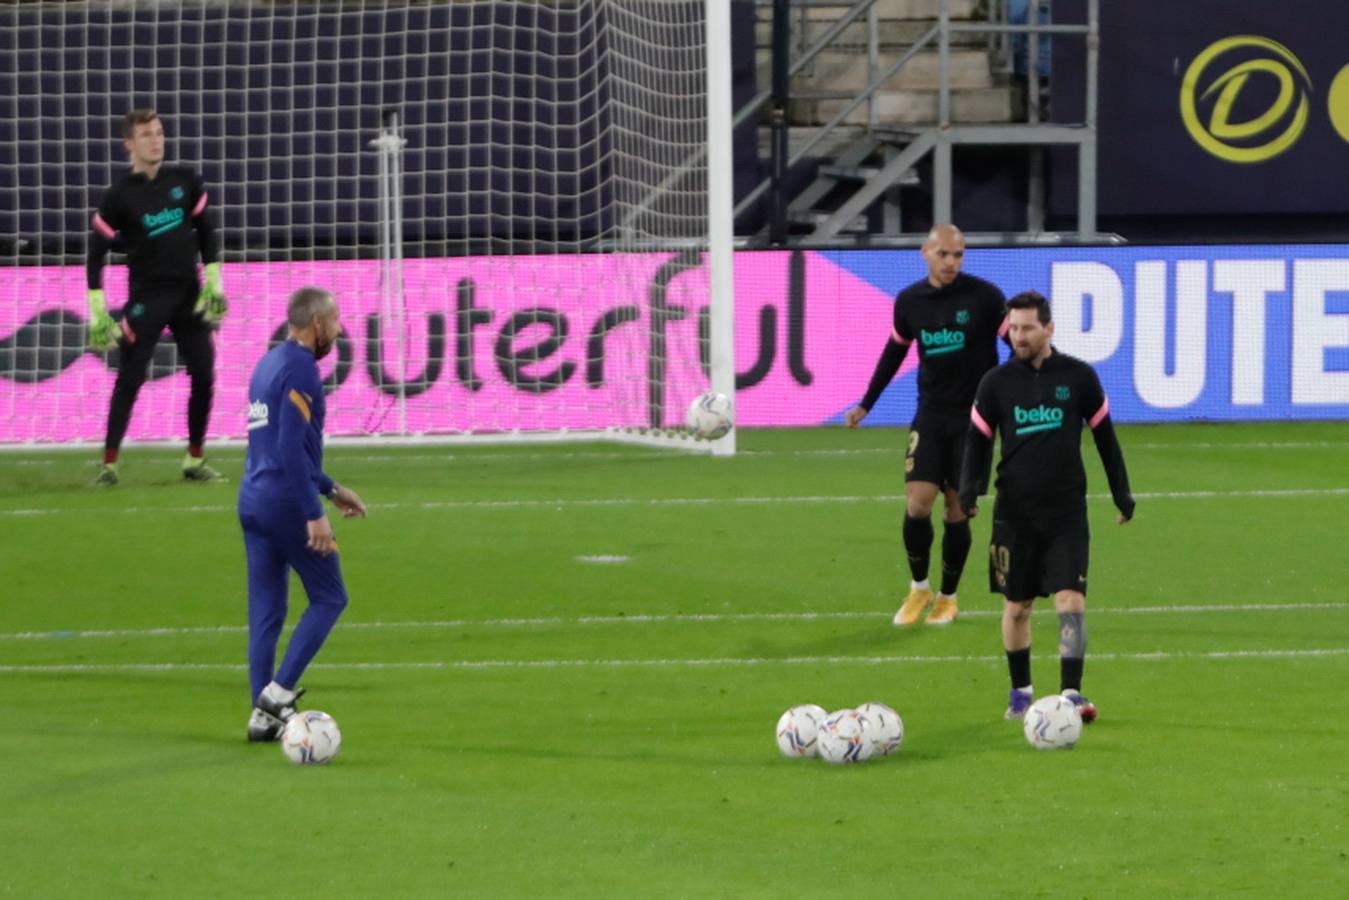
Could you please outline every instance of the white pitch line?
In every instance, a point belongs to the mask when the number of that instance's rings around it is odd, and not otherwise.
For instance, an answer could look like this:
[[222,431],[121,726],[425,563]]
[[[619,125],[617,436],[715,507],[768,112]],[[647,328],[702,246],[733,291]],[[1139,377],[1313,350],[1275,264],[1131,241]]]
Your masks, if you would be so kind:
[[[638,448],[628,451],[576,451],[555,453],[494,451],[431,453],[347,453],[340,445],[329,448],[328,453],[332,458],[344,462],[373,463],[429,462],[439,464],[462,462],[500,463],[568,460],[591,461],[622,459],[640,459],[667,460],[671,455],[662,448]],[[1349,441],[1254,441],[1250,442],[1125,442],[1126,449],[1156,450],[1349,449]],[[738,450],[737,455],[748,457],[814,457],[888,455],[902,456],[904,448],[902,440],[893,446],[883,447]],[[53,466],[64,461],[51,459],[18,459],[0,451],[0,466]],[[242,455],[231,453],[211,456],[217,462],[242,463]],[[98,460],[91,458],[81,463],[87,467],[97,467]],[[0,448],[26,452],[43,452],[25,448]],[[69,450],[56,450],[65,454]]]
[[[536,617],[370,622],[343,622],[338,626],[344,630],[395,630],[400,629],[550,627],[580,626],[768,622],[803,622],[833,620],[890,620],[891,612],[863,611],[604,615],[588,615],[573,617]],[[1129,614],[1150,615],[1322,610],[1349,611],[1349,602],[1307,603],[1210,604],[1125,607],[1098,606],[1090,610],[1090,616]],[[0,640],[62,640],[82,638],[152,637],[240,634],[248,632],[244,625],[217,626],[167,627],[135,629],[33,631],[0,633]],[[967,610],[960,613],[961,618],[996,618],[1002,615],[1001,610]]]
[[[892,503],[905,502],[905,495],[876,494],[872,495],[822,495],[666,498],[528,498],[501,500],[456,500],[384,503],[368,503],[367,508],[374,510],[532,510],[552,508],[687,507],[724,505],[833,504]],[[1133,497],[1142,500],[1171,500],[1175,499],[1337,497],[1349,495],[1349,486],[1305,488],[1136,492]],[[0,509],[0,517],[31,517],[74,513],[82,515],[97,513],[133,514],[146,513],[219,513],[234,512],[233,505],[197,505],[184,507],[106,507]],[[1088,501],[1103,501],[1112,499],[1108,493],[1087,494]]]
[[[446,660],[391,662],[316,663],[309,668],[331,670],[472,670],[599,668],[740,667],[831,665],[874,665],[950,663],[998,663],[1006,661],[1003,656],[988,655],[890,656],[832,656],[720,658],[480,660]],[[1194,659],[1220,660],[1321,658],[1349,656],[1349,647],[1296,649],[1255,649],[1191,652],[1187,651],[1091,654],[1092,663],[1118,661],[1164,661]],[[0,674],[67,674],[133,672],[220,671],[241,672],[247,668],[243,664],[162,662],[158,663],[0,665]],[[1042,654],[1038,659],[1048,660],[1058,658]]]

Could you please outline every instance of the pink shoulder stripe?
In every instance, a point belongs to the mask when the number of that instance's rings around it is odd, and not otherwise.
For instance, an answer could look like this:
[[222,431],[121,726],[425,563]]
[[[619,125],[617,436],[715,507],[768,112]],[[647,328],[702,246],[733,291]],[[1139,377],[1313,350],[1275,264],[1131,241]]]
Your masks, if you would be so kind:
[[201,195],[192,212],[192,216],[197,216],[201,214],[206,207],[208,198],[208,194],[204,191]]
[[977,429],[987,437],[991,439],[993,436],[993,431],[991,427],[983,418],[978,411],[977,407],[971,406],[971,421],[975,428]]
[[998,337],[1004,337],[1010,329],[1010,317],[1005,315],[1000,325],[997,333]]
[[1093,415],[1089,421],[1089,428],[1094,429],[1109,415],[1109,408],[1108,397],[1103,398],[1102,404],[1098,411]]
[[903,338],[892,326],[892,339],[897,343],[905,346],[909,344],[910,340]]
[[92,223],[94,228],[106,238],[110,239],[115,238],[117,232],[96,212],[93,217]]

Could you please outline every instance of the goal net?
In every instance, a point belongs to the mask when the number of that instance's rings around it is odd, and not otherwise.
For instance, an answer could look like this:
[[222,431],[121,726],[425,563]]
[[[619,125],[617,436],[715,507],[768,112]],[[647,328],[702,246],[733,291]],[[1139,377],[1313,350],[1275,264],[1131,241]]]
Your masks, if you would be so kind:
[[[489,0],[270,4],[241,2],[20,3],[0,6],[0,305],[0,443],[101,442],[118,356],[86,351],[85,258],[91,219],[105,188],[127,168],[119,121],[133,107],[155,107],[167,131],[167,164],[192,167],[204,175],[231,309],[217,336],[216,394],[209,435],[215,439],[245,437],[248,377],[257,361],[283,334],[289,293],[309,283],[332,290],[340,305],[345,333],[324,367],[330,436],[526,439],[596,434],[734,452],[734,434],[709,446],[679,433],[689,401],[710,388],[732,396],[729,5],[722,0]],[[136,404],[128,441],[184,438],[188,381],[166,332]],[[103,274],[110,309],[128,302],[125,260],[114,252]]]

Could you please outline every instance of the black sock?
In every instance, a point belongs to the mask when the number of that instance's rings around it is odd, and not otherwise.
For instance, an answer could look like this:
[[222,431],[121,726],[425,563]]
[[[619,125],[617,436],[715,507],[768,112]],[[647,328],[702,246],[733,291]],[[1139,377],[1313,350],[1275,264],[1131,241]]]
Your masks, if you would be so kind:
[[942,575],[940,592],[948,596],[955,594],[971,547],[972,539],[969,521],[954,522],[945,522],[942,546]]
[[1006,654],[1013,688],[1026,688],[1031,686],[1031,651],[1028,647],[1020,650],[1007,650]]
[[903,539],[912,575],[913,580],[919,582],[926,580],[929,572],[931,547],[934,537],[934,531],[930,517],[920,518],[911,517],[906,513],[903,525]]
[[1075,658],[1061,657],[1061,690],[1070,690],[1080,691],[1084,666],[1084,658]]

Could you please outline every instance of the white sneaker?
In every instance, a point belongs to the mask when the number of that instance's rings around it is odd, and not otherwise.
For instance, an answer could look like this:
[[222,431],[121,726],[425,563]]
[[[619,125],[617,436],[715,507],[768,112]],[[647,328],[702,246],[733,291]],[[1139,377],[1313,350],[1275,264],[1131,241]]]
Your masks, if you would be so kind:
[[254,707],[248,723],[247,735],[249,742],[273,742],[279,739],[285,727],[285,723],[259,708]]
[[304,692],[303,687],[292,691],[287,690],[273,680],[260,694],[256,701],[257,709],[284,724],[296,714],[296,701]]

